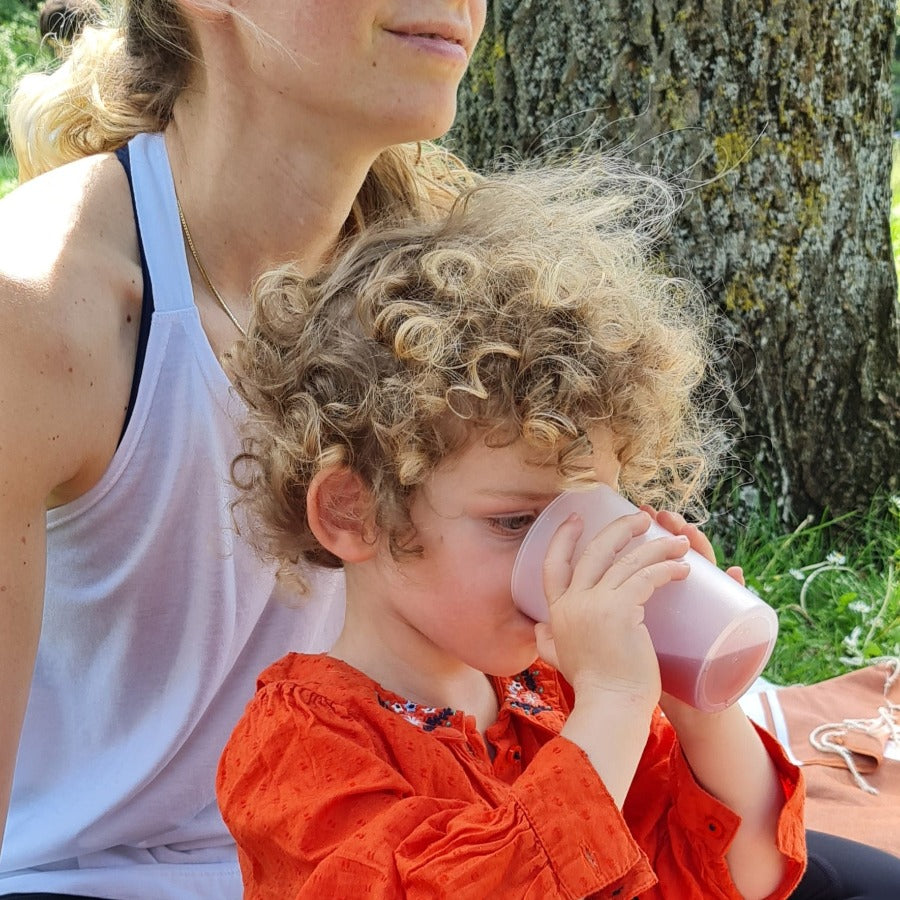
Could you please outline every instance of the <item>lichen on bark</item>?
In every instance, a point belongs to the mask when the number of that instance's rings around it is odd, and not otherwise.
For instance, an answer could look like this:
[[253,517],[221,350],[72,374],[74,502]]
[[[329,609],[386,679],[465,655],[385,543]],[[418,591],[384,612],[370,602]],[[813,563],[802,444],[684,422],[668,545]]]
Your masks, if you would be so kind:
[[894,0],[710,0],[557,0],[492,0],[486,32],[461,91],[459,119],[447,142],[473,164],[483,168],[499,155],[536,156],[562,149],[613,149],[679,178],[692,190],[664,252],[667,259],[702,281],[732,343],[731,368],[738,373],[742,455],[766,462],[784,498],[786,513],[799,514],[827,507],[836,512],[864,505],[877,489],[898,489],[900,450],[900,336],[889,231],[891,142],[890,64],[894,24]]

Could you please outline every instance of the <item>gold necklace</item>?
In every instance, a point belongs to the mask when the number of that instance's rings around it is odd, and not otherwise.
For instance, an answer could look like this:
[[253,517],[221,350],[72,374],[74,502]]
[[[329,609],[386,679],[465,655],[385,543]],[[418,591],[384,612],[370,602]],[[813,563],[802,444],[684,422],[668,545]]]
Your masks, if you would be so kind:
[[206,286],[235,326],[243,336],[247,337],[247,332],[231,310],[219,292],[212,283],[207,272],[201,262],[198,255],[179,200],[176,196],[176,204],[183,233],[196,266],[201,275]]

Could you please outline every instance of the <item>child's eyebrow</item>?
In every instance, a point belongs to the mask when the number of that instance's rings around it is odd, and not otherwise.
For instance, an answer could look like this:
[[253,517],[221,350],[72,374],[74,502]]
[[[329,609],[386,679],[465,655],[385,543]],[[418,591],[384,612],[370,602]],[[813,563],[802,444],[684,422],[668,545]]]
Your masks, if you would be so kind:
[[537,492],[524,490],[497,488],[486,488],[477,492],[493,499],[500,499],[519,500],[540,503],[548,502],[558,496],[559,491],[547,492]]

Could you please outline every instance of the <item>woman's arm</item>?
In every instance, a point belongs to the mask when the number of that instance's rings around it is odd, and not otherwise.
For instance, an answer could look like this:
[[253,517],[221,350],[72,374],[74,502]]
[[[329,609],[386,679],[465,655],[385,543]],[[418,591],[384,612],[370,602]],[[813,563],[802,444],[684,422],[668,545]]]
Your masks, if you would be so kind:
[[[0,202],[0,512],[0,723],[0,839],[4,830],[20,732],[29,693],[42,618],[45,564],[45,507],[73,500],[99,478],[114,452],[128,397],[134,357],[134,333],[127,319],[133,306],[133,265],[129,268],[128,224],[132,219],[126,188],[123,208],[119,173],[90,161],[31,181]],[[83,197],[88,189],[94,192],[88,202]]]
[[[0,723],[0,846],[5,825],[20,734],[30,687],[42,615],[45,562],[44,553],[44,509],[39,487],[40,465],[28,466],[29,454],[20,452],[25,449],[21,436],[12,426],[13,417],[6,414],[17,404],[11,403],[4,339],[0,348]],[[0,334],[8,335],[6,318],[0,311]]]

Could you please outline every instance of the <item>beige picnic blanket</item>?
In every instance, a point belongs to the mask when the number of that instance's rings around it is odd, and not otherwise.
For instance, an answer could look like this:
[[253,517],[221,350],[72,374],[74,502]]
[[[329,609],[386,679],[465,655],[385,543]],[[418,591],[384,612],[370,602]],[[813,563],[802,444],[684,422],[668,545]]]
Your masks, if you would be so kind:
[[777,737],[796,763],[802,766],[807,788],[806,827],[863,842],[900,856],[900,659],[888,658],[852,672],[816,684],[766,690],[742,698],[741,705],[750,716]]

